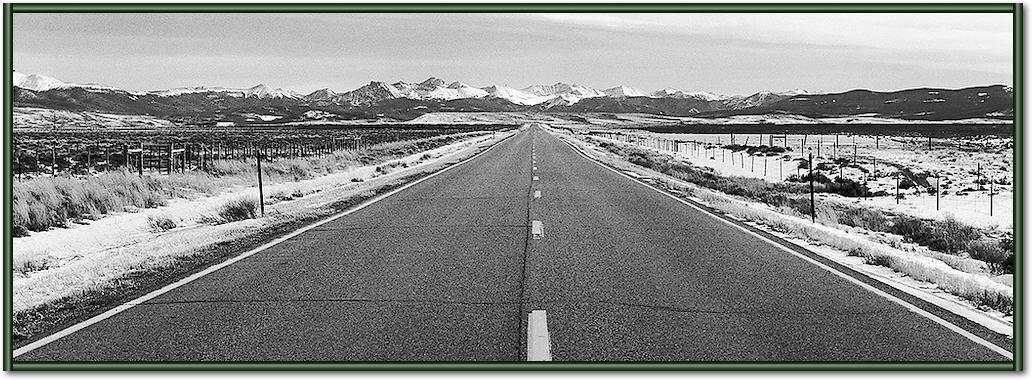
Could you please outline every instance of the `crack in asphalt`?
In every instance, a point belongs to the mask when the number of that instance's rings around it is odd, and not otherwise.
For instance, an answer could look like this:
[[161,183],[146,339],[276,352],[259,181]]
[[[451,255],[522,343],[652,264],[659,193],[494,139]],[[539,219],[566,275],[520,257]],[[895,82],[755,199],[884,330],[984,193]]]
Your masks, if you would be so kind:
[[407,198],[393,200],[396,202],[420,202],[448,200],[480,200],[503,199],[518,199],[522,197],[518,195],[512,196],[493,196],[471,197],[438,197],[416,198]]
[[[150,301],[135,305],[140,306],[153,306],[195,304],[208,304],[287,303],[291,302],[300,303],[388,303],[421,304],[465,305],[476,306],[500,306],[521,305],[525,304],[525,300],[513,301],[474,301],[430,299],[426,300],[416,299],[401,299],[385,298],[381,299],[359,298],[284,298],[280,299],[255,299],[251,300],[237,299],[182,300],[154,302]],[[717,310],[688,308],[665,305],[655,305],[605,300],[591,301],[559,302],[537,301],[533,303],[543,305],[558,305],[569,306],[573,305],[588,306],[604,305],[629,307],[663,311],[674,313],[695,314],[730,315],[754,315],[758,316],[775,315],[798,315],[821,316],[856,315],[883,315],[898,314],[898,311],[890,310],[851,311],[847,312],[783,310]],[[522,323],[522,314],[519,319]]]
[[252,300],[234,299],[187,300],[159,301],[152,301],[136,304],[138,306],[151,306],[185,304],[217,304],[222,303],[231,304],[262,303],[297,302],[300,303],[320,303],[324,302],[345,303],[401,303],[434,304],[475,305],[514,305],[519,303],[515,301],[470,301],[448,300],[387,299],[345,298],[293,298],[289,299],[256,299]]
[[[526,233],[522,255],[522,266],[519,285],[519,307],[516,312],[517,325],[521,326],[521,329],[515,334],[517,342],[516,347],[518,347],[516,357],[522,357],[525,350],[527,342],[521,333],[524,321],[523,316],[523,312],[526,306],[527,272],[528,259],[531,236],[530,226],[531,210],[532,201],[529,195],[533,190],[534,186],[534,181],[530,179],[527,191],[525,194],[526,204]],[[531,147],[534,148],[536,134],[531,131]],[[532,177],[537,173],[532,170],[529,175]]]
[[450,225],[433,223],[435,224],[417,225],[387,226],[357,227],[339,227],[316,228],[309,231],[345,231],[370,230],[410,229],[419,228],[417,229],[438,228],[511,228],[528,228],[529,224],[462,224]]

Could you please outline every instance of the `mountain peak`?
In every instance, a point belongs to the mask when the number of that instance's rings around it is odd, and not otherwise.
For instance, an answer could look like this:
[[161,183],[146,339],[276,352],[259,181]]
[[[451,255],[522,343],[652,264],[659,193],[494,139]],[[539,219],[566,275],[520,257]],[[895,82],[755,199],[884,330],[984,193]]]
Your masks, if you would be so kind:
[[643,92],[638,90],[627,86],[623,85],[611,88],[602,91],[607,95],[614,97],[643,97],[648,96]]
[[46,76],[38,74],[32,74],[26,75],[16,71],[13,74],[13,80],[14,86],[35,91],[45,91],[59,88],[72,87],[68,83]]
[[472,87],[464,83],[457,81],[456,81],[447,86],[447,87],[451,89],[458,89],[468,87]]
[[427,87],[434,88],[444,86],[445,82],[444,80],[435,77],[431,77],[419,83],[419,87]]
[[328,88],[322,88],[312,92],[305,96],[306,99],[313,100],[320,100],[322,101],[331,100],[337,93],[332,90]]

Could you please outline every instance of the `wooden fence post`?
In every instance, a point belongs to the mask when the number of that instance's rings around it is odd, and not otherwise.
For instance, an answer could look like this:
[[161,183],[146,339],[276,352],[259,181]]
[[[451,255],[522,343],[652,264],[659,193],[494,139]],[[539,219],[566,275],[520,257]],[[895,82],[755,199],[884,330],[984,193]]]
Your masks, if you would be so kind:
[[262,217],[265,216],[264,199],[263,191],[262,170],[261,165],[262,157],[262,153],[260,149],[256,152],[257,174],[258,181],[259,199],[259,204]]
[[144,145],[141,141],[140,146],[140,150],[138,164],[138,174],[139,176],[143,176],[144,164]]
[[809,183],[810,197],[811,202],[810,207],[811,221],[815,224],[815,201],[814,186],[813,163],[813,153],[810,153],[809,158],[809,175],[810,179]]

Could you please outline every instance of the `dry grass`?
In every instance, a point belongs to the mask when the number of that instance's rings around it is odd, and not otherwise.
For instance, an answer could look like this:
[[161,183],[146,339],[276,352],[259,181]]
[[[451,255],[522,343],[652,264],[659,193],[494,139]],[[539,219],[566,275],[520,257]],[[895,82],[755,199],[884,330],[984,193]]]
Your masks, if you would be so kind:
[[12,223],[18,231],[40,231],[55,227],[61,227],[70,222],[99,218],[103,215],[113,212],[125,211],[129,208],[146,208],[164,205],[167,199],[160,190],[162,186],[159,182],[151,178],[137,176],[123,171],[110,173],[84,180],[68,177],[43,177],[21,182],[15,182],[13,192],[13,216]]
[[[945,220],[927,220],[904,215],[887,215],[877,210],[844,204],[832,204],[822,203],[815,207],[816,219],[819,223],[834,227],[842,225],[862,228],[869,231],[893,233],[909,241],[939,252],[959,256],[984,257],[991,270],[1001,273],[1013,272],[1013,250],[1005,239],[989,238],[987,232],[962,223],[950,217]],[[677,161],[670,156],[634,146],[613,143],[595,138],[586,139],[632,163],[703,187],[767,204],[789,214],[808,218],[810,214],[810,201],[806,195],[808,188],[800,183],[770,183],[761,179],[720,175],[712,170]],[[834,182],[822,176],[820,185],[814,191],[856,196],[858,191],[866,191],[855,184],[837,177]]]
[[[884,266],[918,280],[936,284],[939,288],[979,305],[987,307],[1009,314],[1013,313],[1014,299],[1012,288],[994,281],[983,275],[965,272],[935,258],[904,251],[870,241],[842,230],[830,227],[844,223],[881,229],[891,227],[892,223],[886,221],[881,214],[858,211],[842,212],[833,207],[818,207],[818,219],[828,226],[813,223],[796,215],[795,210],[801,207],[787,200],[780,204],[780,212],[749,206],[748,202],[737,199],[719,191],[727,185],[708,190],[695,189],[682,185],[674,186],[701,199],[708,205],[725,213],[763,224],[775,231],[822,244],[863,258],[867,264]],[[953,220],[930,228],[958,240],[942,244],[953,244],[968,237],[964,228]],[[645,164],[628,160],[637,165],[642,166],[676,177],[661,170],[670,164]],[[992,249],[980,245],[978,249],[984,249],[986,255],[993,254]],[[735,181],[734,178],[706,177],[714,180]],[[702,184],[686,181],[704,187],[714,181],[706,181]],[[936,233],[920,229],[931,236]],[[959,261],[964,258],[957,256],[952,256]],[[755,200],[759,197],[744,197]]]
[[170,217],[161,215],[162,216],[148,216],[147,221],[151,231],[154,232],[164,232],[176,228],[178,225],[178,223]]
[[[124,170],[81,178],[67,176],[41,177],[15,182],[13,186],[13,230],[16,236],[24,236],[31,232],[66,226],[70,223],[97,219],[107,214],[166,205],[169,199],[214,194],[228,187],[255,183],[257,163],[252,160],[219,160],[211,163],[208,170],[157,176],[140,176]],[[384,162],[453,143],[459,140],[483,134],[485,132],[472,132],[410,141],[385,143],[354,151],[339,151],[325,156],[271,160],[262,164],[263,180],[267,183],[293,182],[317,177],[351,168]],[[392,163],[380,170],[384,171],[402,164]]]
[[716,197],[709,197],[710,205],[725,212],[754,221],[762,223],[778,231],[824,244],[836,249],[864,257],[868,264],[885,266],[920,281],[935,283],[939,288],[980,305],[984,305],[1005,313],[1013,313],[1013,292],[1011,288],[995,282],[984,276],[960,271],[941,261],[928,257],[919,256],[867,241],[860,237],[850,236],[846,232],[820,227],[806,221],[769,211],[743,205],[739,202],[725,199],[715,203]]
[[222,205],[214,215],[206,215],[201,218],[201,222],[207,224],[216,225],[257,218],[259,205],[257,199],[250,197],[245,197],[229,201]]

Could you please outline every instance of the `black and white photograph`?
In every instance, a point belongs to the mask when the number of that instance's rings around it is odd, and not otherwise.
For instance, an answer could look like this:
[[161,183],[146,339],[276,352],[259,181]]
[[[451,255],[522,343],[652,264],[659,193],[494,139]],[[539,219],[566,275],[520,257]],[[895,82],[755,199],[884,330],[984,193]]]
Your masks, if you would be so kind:
[[1021,369],[1021,175],[1021,4],[922,4],[904,8],[768,5],[699,8],[528,4],[447,6],[443,4],[340,6],[157,4],[14,4],[5,4],[6,238],[8,369],[125,368],[146,364],[182,368],[231,368],[235,364],[324,365],[336,369],[445,364],[472,369],[624,368],[739,369]]

